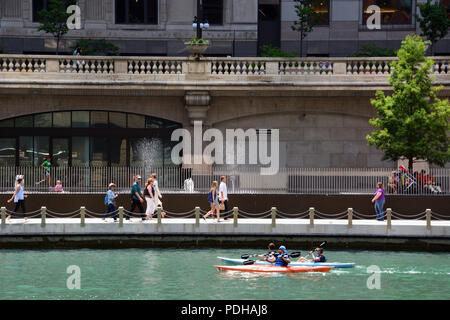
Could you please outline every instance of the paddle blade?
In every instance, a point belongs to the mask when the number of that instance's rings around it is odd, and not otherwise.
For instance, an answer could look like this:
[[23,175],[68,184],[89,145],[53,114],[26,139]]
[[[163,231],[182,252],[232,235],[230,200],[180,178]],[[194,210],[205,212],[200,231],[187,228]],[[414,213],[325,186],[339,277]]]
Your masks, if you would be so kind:
[[301,252],[299,251],[297,252],[292,252],[289,256],[293,258],[296,258],[301,256]]
[[249,254],[245,254],[241,256],[241,259],[248,259],[249,258]]
[[322,242],[319,246],[319,248],[322,248],[326,245],[327,241]]
[[242,263],[245,265],[251,265],[255,263],[255,261],[253,260],[247,260]]

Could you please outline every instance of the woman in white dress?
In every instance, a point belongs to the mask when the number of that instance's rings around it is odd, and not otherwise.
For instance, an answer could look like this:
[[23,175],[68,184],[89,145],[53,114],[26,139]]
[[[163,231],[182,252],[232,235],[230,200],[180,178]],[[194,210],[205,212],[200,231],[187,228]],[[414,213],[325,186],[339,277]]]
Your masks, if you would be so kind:
[[149,178],[145,186],[144,194],[147,204],[146,212],[147,220],[151,220],[154,212],[156,208],[156,200],[155,189],[153,185],[153,178]]
[[165,212],[162,211],[163,209],[162,202],[161,200],[162,196],[160,192],[157,179],[157,174],[152,172],[151,177],[153,180],[153,186],[155,190],[156,206],[155,210],[160,207],[161,208],[161,215],[163,219],[165,216]]

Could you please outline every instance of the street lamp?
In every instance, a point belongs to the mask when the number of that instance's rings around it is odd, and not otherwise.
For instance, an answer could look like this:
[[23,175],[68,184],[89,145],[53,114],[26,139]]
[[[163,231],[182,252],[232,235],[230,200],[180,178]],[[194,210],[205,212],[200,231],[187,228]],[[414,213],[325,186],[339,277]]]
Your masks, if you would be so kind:
[[203,9],[202,0],[197,0],[197,16],[194,17],[194,20],[192,25],[195,30],[196,28],[197,34],[197,39],[203,38],[202,37],[202,29],[206,29],[210,26],[207,20],[203,16]]

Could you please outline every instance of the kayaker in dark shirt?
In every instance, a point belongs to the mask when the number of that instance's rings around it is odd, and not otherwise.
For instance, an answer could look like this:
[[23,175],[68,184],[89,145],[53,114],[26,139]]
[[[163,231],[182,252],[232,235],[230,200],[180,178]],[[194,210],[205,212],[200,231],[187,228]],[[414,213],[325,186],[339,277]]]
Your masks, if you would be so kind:
[[271,262],[273,259],[273,263],[275,260],[272,258],[275,257],[279,254],[276,251],[275,253],[276,247],[274,243],[270,243],[268,246],[269,251],[265,254],[260,255],[254,254],[253,257],[256,257],[261,258],[265,261]]
[[[311,257],[312,255],[312,260],[308,260],[304,257],[300,257],[297,261],[298,262],[325,262],[327,261],[326,257],[323,254],[323,248],[316,248],[314,252],[312,250],[310,253]],[[317,252],[317,255],[315,255],[315,252]]]
[[276,256],[275,265],[278,266],[286,266],[291,262],[285,246],[280,246],[278,250],[279,253],[277,257]]

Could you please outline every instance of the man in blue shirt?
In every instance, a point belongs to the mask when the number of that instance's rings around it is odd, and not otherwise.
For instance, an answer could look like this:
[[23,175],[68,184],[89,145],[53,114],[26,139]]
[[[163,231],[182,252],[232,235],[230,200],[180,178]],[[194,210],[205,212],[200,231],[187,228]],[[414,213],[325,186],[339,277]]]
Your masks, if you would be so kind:
[[[142,194],[140,184],[141,178],[140,174],[135,176],[135,181],[132,187],[131,194],[132,205],[131,206],[130,212],[134,212],[136,205],[139,209],[141,214],[142,220],[142,222],[146,220],[144,212],[144,209],[142,204],[144,200]],[[131,218],[127,215],[126,220],[128,220]]]
[[[274,261],[276,266],[286,266],[291,262],[285,246],[280,246],[278,250],[279,254],[278,254],[275,261]],[[274,260],[275,258],[274,256],[272,260]],[[273,261],[268,261],[271,262]]]
[[102,220],[106,221],[106,217],[111,213],[113,213],[114,222],[118,221],[117,220],[116,203],[116,199],[119,195],[114,193],[114,190],[116,186],[114,183],[110,183],[108,187],[107,196],[106,194],[107,202],[107,211],[104,216]]

